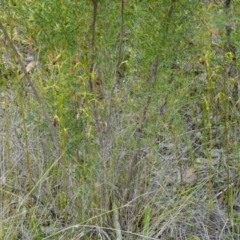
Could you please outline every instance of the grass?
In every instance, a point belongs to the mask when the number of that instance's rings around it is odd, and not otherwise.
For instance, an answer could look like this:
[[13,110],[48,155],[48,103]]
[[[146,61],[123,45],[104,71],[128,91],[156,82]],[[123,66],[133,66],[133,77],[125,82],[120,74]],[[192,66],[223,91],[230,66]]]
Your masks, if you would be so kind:
[[[1,20],[1,48],[2,52],[0,115],[2,120],[0,125],[1,171],[1,206],[0,239],[195,239],[235,239],[239,237],[238,177],[239,173],[238,72],[238,47],[237,18],[239,13],[234,6],[237,2],[226,5],[214,2],[173,2],[114,1],[110,4],[96,1],[86,3],[76,2],[61,4],[57,1],[35,3],[30,0],[20,6],[14,3],[2,4],[5,11]],[[30,69],[26,60],[30,55],[38,65]],[[231,31],[226,27],[231,24]]]

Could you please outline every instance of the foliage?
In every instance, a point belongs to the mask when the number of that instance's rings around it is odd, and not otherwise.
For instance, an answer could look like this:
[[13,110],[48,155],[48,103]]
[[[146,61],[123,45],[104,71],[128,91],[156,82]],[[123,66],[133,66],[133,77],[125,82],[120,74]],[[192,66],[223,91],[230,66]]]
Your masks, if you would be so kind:
[[1,6],[1,49],[3,53],[1,60],[1,102],[0,115],[4,114],[1,131],[5,133],[2,137],[1,194],[3,208],[0,239],[28,238],[33,239],[160,239],[191,239],[219,238],[219,234],[229,239],[238,237],[237,189],[239,184],[235,177],[239,174],[238,133],[239,98],[238,87],[238,53],[239,1],[145,1],[137,0],[107,1],[28,0],[20,4],[15,1],[2,1]]

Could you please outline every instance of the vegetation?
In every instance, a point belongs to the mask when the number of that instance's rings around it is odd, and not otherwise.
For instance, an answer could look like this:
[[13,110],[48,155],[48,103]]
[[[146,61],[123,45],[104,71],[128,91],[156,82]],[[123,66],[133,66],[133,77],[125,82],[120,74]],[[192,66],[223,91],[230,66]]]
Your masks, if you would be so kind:
[[164,1],[118,0],[66,1],[27,0],[21,4],[13,0],[0,3],[0,38],[2,55],[0,69],[1,74],[0,87],[0,143],[1,157],[0,194],[1,204],[0,239],[167,239],[238,239],[240,235],[240,217],[239,173],[240,169],[239,136],[239,37],[240,1],[222,0]]

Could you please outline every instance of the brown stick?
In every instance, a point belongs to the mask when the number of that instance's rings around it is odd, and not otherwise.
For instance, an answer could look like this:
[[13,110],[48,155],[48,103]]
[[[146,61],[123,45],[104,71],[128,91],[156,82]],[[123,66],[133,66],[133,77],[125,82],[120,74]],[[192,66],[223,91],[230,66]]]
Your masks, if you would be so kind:
[[[38,103],[41,107],[43,111],[44,116],[48,123],[49,128],[51,133],[54,144],[54,146],[59,153],[59,145],[58,138],[58,134],[53,125],[52,126],[52,121],[47,111],[37,90],[26,69],[18,51],[14,45],[7,32],[1,21],[0,22],[0,28],[2,31],[14,54],[16,56],[17,60],[20,65],[22,71],[29,85],[32,90],[35,97]],[[58,155],[61,156],[61,154]]]
[[[137,163],[138,155],[140,151],[139,148],[135,153],[130,160],[129,166],[127,174],[126,186],[123,195],[123,202],[124,204],[127,200],[128,196],[128,192],[130,188],[130,184],[133,178],[134,170],[135,167]],[[136,140],[137,142],[140,138],[142,134],[142,130],[147,119],[147,114],[148,108],[150,104],[152,97],[150,93],[147,98],[146,104],[144,106],[141,119],[140,122],[136,128],[135,132],[136,134]],[[149,71],[149,75],[147,77],[148,81],[152,81],[154,83],[156,79],[157,72],[159,61],[159,56],[157,55],[154,61],[151,63]]]

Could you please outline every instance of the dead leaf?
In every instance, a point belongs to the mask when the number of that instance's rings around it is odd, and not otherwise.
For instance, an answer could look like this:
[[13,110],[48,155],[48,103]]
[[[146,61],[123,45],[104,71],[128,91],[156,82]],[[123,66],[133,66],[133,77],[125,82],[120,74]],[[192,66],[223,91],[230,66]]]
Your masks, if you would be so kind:
[[26,67],[26,72],[28,73],[36,66],[36,62],[35,61],[31,61],[33,62],[28,63]]
[[195,172],[196,171],[194,167],[192,167],[186,170],[186,177],[191,177]]
[[220,32],[216,29],[212,28],[208,26],[206,26],[209,32],[212,34],[218,35],[219,33]]
[[196,179],[196,172],[195,174],[196,169],[193,167],[188,168],[185,172],[186,182],[190,184],[194,183]]

